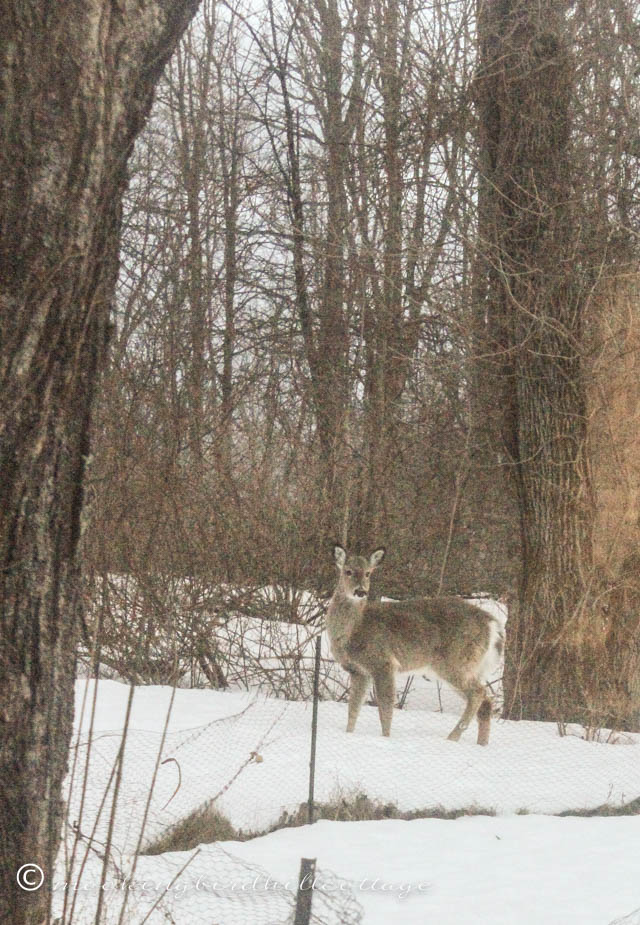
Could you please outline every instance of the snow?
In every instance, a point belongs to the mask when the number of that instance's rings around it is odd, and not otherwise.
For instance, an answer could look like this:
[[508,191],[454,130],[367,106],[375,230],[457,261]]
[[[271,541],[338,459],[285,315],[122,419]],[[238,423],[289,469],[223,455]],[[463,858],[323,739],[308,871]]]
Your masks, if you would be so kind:
[[[640,795],[639,735],[622,734],[615,745],[583,740],[577,727],[561,738],[554,724],[493,721],[489,747],[477,747],[473,728],[456,744],[445,739],[459,716],[460,699],[444,690],[442,713],[434,686],[424,682],[411,709],[395,710],[391,738],[381,738],[377,709],[364,705],[355,734],[345,734],[346,703],[320,702],[315,791],[318,802],[365,792],[372,799],[396,803],[400,809],[479,807],[499,813],[497,817],[476,816],[450,821],[436,819],[365,822],[321,822],[242,842],[203,846],[190,863],[193,852],[139,857],[135,878],[166,884],[188,863],[179,881],[185,892],[169,898],[175,923],[285,921],[292,891],[256,896],[239,912],[238,897],[220,897],[199,888],[198,878],[256,874],[295,884],[300,857],[317,857],[319,868],[348,880],[368,923],[388,922],[400,914],[404,924],[432,921],[462,925],[469,923],[606,923],[640,906],[640,818],[556,818],[539,814],[627,801]],[[250,693],[149,687],[135,688],[125,750],[125,760],[113,832],[113,852],[120,870],[130,870],[154,770],[159,765],[145,830],[145,843],[210,799],[239,829],[262,830],[307,800],[312,704],[279,700]],[[69,820],[101,845],[106,839],[110,799],[98,813],[121,741],[129,689],[124,683],[98,682],[87,788],[82,815],[80,807],[95,681],[76,683],[77,766],[69,800]],[[137,893],[129,898],[130,922],[141,922],[151,903]],[[74,921],[90,921],[92,891],[87,890]],[[99,883],[98,860],[90,857],[83,877]],[[147,921],[165,921],[166,895]],[[163,731],[172,696],[173,704],[162,750]],[[412,884],[409,895],[400,900],[401,884]],[[379,888],[361,881],[380,879]]]
[[[311,826],[282,830],[246,843],[226,842],[223,850],[248,867],[228,866],[228,879],[218,873],[227,859],[218,846],[204,846],[187,870],[183,891],[168,904],[176,923],[202,922],[209,888],[216,886],[222,893],[244,887],[255,894],[244,898],[244,919],[236,908],[233,920],[249,924],[259,921],[264,899],[281,899],[294,893],[301,856],[316,858],[320,871],[314,893],[330,892],[338,889],[336,876],[345,879],[363,910],[365,925],[386,925],[394,921],[415,925],[433,922],[454,925],[602,925],[640,905],[640,854],[638,850],[638,820],[633,817],[583,819],[526,816],[522,817],[466,817],[454,821],[430,820],[337,823],[322,820]],[[147,905],[189,860],[189,852],[140,859],[135,879],[151,894]],[[268,871],[270,883],[264,875],[256,882],[254,871]],[[226,923],[233,918],[214,919]],[[283,921],[284,917],[262,921]]]
[[[346,705],[333,702],[319,703],[315,795],[320,802],[331,799],[338,790],[346,794],[365,792],[370,798],[396,802],[401,810],[435,807],[458,809],[473,805],[501,813],[524,811],[551,813],[626,801],[640,794],[640,735],[624,734],[617,745],[584,741],[577,733],[560,738],[554,723],[493,721],[489,748],[475,745],[475,730],[471,727],[457,744],[445,738],[455,723],[457,715],[416,709],[395,711],[390,739],[381,738],[377,708],[363,706],[355,734],[344,733]],[[153,835],[221,790],[255,750],[263,761],[251,761],[216,804],[237,827],[256,830],[277,821],[283,809],[295,809],[307,797],[311,714],[311,703],[282,701],[247,693],[176,689],[163,756],[180,762],[181,787],[167,809],[161,810],[177,786],[178,777],[174,762],[160,767],[150,824]],[[170,687],[136,687],[126,748],[123,790],[132,800],[139,789],[144,790],[154,766],[171,694]],[[100,681],[91,760],[95,781],[107,779],[119,745],[129,688],[115,681]],[[86,741],[89,717],[85,708],[80,741]],[[91,699],[94,682],[78,683],[78,701],[86,684]]]
[[300,856],[316,857],[319,867],[329,867],[338,875],[350,879],[357,898],[363,908],[366,925],[384,925],[400,919],[404,925],[423,925],[429,921],[451,925],[569,925],[602,925],[640,905],[640,822],[634,817],[581,819],[542,816],[492,817],[475,816],[451,821],[435,819],[426,820],[340,823],[323,821],[302,828],[282,830],[246,843],[227,843],[225,847],[243,860],[268,867],[273,877],[283,882],[295,880]]

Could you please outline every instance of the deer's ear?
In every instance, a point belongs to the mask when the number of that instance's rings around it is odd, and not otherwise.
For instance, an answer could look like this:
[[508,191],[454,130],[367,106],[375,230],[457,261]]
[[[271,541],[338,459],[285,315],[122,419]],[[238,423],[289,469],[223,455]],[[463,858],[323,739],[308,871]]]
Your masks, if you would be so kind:
[[339,569],[342,569],[345,563],[346,559],[346,552],[342,546],[336,543],[333,548],[334,552],[334,557],[336,564]]
[[369,562],[371,568],[373,569],[377,567],[383,559],[387,550],[383,547],[380,547],[373,552],[370,557]]

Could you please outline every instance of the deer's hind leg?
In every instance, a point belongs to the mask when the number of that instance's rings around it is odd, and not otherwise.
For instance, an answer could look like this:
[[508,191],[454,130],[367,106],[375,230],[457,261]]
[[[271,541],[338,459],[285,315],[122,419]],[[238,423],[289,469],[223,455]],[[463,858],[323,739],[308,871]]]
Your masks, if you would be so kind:
[[492,704],[490,699],[486,695],[477,712],[478,730],[477,744],[482,745],[488,745],[490,732],[490,727],[492,711]]
[[396,693],[395,678],[395,672],[393,666],[387,663],[381,663],[372,670],[378,707],[382,731],[382,736],[389,736],[390,732]]
[[[447,738],[452,741],[458,741],[471,722],[478,712],[481,705],[486,697],[483,685],[477,685],[461,692],[467,697],[467,703],[464,711],[460,719]],[[479,719],[479,723],[485,719],[484,715]],[[480,742],[480,730],[478,741],[482,744],[486,744],[486,742]],[[487,741],[488,739],[488,729],[487,731]]]
[[365,672],[350,665],[345,667],[351,677],[349,696],[347,732],[353,732],[355,728],[359,713],[368,689],[370,678]]

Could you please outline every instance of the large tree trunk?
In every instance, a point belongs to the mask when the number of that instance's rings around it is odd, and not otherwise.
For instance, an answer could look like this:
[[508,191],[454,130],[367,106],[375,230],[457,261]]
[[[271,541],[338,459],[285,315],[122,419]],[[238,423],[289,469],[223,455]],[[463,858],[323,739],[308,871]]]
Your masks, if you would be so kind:
[[587,392],[589,461],[596,506],[593,540],[594,573],[602,603],[600,626],[604,641],[597,674],[600,712],[604,715],[604,725],[638,731],[640,723],[640,432],[637,425],[640,415],[640,291],[636,257],[628,251],[611,260],[611,271],[594,293],[589,320],[589,339]]
[[486,3],[480,20],[481,69],[477,80],[484,178],[480,239],[487,242],[486,264],[488,277],[487,338],[494,358],[492,374],[496,407],[500,409],[503,452],[514,477],[520,515],[522,567],[518,605],[511,617],[505,687],[506,715],[536,719],[586,718],[593,668],[589,645],[595,616],[588,601],[591,584],[591,534],[594,512],[586,455],[586,395],[582,365],[583,326],[589,281],[585,264],[580,265],[580,223],[570,207],[573,180],[570,148],[570,108],[574,68],[564,22],[565,4],[551,0],[536,5],[520,0]]
[[[77,548],[81,530],[83,491],[93,399],[106,352],[110,306],[117,270],[121,199],[126,181],[126,160],[150,107],[154,86],[169,55],[197,7],[198,0],[74,0],[44,3],[39,0],[6,0],[0,14],[1,106],[3,116],[0,143],[0,310],[1,314],[0,391],[2,395],[0,505],[1,601],[0,664],[0,922],[46,922],[52,871],[59,840],[62,815],[61,790],[72,726],[74,665],[79,616]],[[15,881],[19,865],[36,862],[45,872],[44,886],[37,892],[21,892]]]

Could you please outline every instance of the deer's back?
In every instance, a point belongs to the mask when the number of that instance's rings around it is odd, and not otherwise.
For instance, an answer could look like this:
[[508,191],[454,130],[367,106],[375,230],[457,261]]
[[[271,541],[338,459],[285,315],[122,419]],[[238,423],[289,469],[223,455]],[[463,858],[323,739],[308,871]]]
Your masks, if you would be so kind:
[[[463,685],[470,675],[474,674],[495,645],[498,632],[494,619],[491,615],[460,598],[438,597],[392,602],[368,602],[360,621],[351,634],[346,649],[351,659],[371,672],[380,661],[391,661],[396,669],[401,671],[428,669],[456,686]],[[497,647],[494,659],[497,665],[501,653]]]

